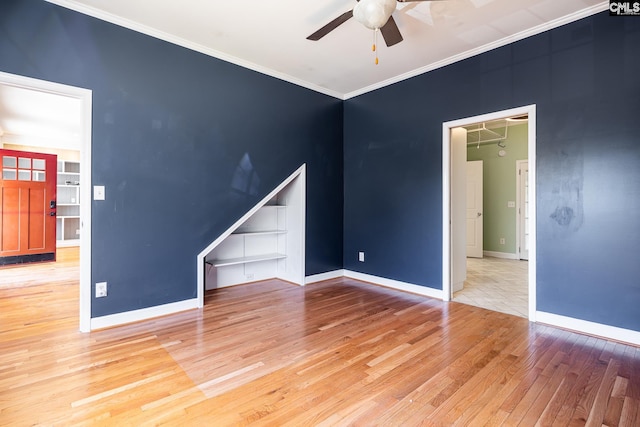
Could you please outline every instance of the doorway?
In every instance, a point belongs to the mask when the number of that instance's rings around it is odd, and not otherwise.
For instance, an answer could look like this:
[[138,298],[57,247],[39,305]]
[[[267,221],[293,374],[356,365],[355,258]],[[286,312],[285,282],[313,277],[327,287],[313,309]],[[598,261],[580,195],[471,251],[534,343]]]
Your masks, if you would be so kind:
[[88,333],[91,329],[91,184],[91,127],[92,105],[92,92],[89,90],[21,76],[0,72],[0,86],[15,89],[22,89],[27,93],[36,96],[55,95],[72,100],[78,101],[79,106],[72,116],[54,117],[53,120],[70,119],[79,123],[78,130],[80,142],[80,160],[82,167],[79,173],[80,179],[79,186],[80,198],[79,209],[80,249],[79,324],[80,331]]
[[5,149],[4,142],[0,150],[0,157],[2,161],[2,174],[0,178],[0,265],[25,264],[36,262],[55,261],[56,257],[56,155],[30,151],[20,151],[12,149]]
[[[446,302],[451,300],[454,288],[466,279],[466,250],[460,249],[462,244],[466,245],[466,227],[464,222],[466,210],[459,207],[465,207],[465,201],[460,202],[458,196],[466,197],[466,189],[459,183],[465,179],[460,177],[460,169],[466,162],[466,132],[463,127],[479,123],[512,117],[527,116],[529,123],[527,136],[528,142],[528,155],[529,175],[527,192],[528,208],[528,232],[529,266],[527,274],[528,282],[528,317],[530,321],[535,321],[536,304],[535,293],[536,286],[535,225],[535,132],[536,126],[535,105],[526,106],[443,123],[443,260],[443,298]],[[465,154],[460,154],[463,146]],[[464,145],[459,142],[464,138]]]

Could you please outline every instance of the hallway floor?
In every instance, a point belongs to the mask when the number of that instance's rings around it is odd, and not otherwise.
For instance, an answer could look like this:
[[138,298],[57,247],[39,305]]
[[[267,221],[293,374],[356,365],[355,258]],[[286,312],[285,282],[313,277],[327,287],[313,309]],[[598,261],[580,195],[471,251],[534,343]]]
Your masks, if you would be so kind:
[[496,311],[528,318],[528,262],[524,261],[487,257],[481,258],[467,258],[467,279],[464,283],[464,289],[454,293],[453,301],[459,302]]

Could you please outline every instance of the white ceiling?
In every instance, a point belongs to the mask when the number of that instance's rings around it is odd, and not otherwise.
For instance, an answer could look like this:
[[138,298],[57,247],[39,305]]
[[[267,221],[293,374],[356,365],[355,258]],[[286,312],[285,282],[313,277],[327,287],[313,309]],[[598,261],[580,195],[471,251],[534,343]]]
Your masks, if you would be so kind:
[[6,84],[0,84],[0,142],[7,144],[27,145],[38,147],[55,147],[60,149],[79,150],[81,139],[81,103],[79,99],[25,88]]
[[608,1],[594,0],[457,0],[398,3],[393,16],[405,40],[389,49],[379,37],[378,47],[379,65],[375,65],[371,49],[373,33],[352,18],[319,41],[310,41],[305,38],[338,16],[354,7],[356,0],[313,1],[309,0],[245,0],[241,1],[199,0],[161,0],[147,1],[113,0],[47,0],[53,3],[160,38],[287,81],[342,99],[346,99],[575,20],[608,9]]

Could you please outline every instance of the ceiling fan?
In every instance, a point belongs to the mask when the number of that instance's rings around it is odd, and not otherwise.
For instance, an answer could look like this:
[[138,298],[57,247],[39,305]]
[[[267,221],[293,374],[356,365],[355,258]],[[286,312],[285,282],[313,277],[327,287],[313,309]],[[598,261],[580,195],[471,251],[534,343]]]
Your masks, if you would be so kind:
[[359,3],[351,10],[344,13],[306,38],[309,40],[316,41],[320,39],[348,20],[353,16],[356,20],[368,28],[375,30],[379,29],[388,47],[395,45],[403,40],[402,36],[392,15],[396,8],[397,3],[419,2],[426,1],[449,1],[447,0],[357,0]]

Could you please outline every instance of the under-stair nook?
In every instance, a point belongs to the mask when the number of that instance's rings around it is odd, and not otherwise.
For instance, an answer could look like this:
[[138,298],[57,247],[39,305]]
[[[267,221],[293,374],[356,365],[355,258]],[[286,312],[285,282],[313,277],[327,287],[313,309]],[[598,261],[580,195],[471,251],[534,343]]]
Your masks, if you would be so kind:
[[273,278],[276,278],[304,286],[305,269],[305,169],[303,165],[264,198],[198,255],[198,294],[199,306],[203,305],[204,291]]

